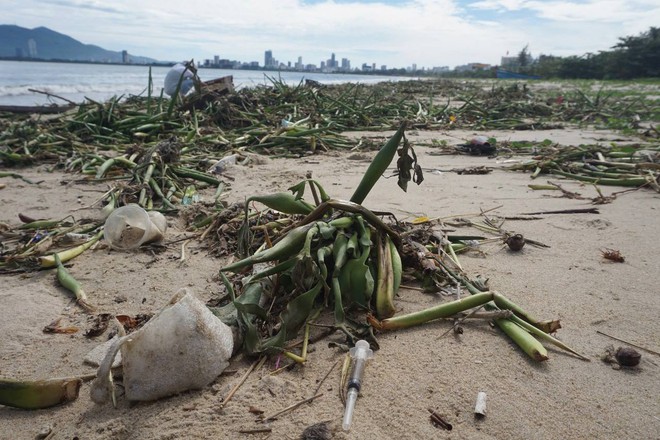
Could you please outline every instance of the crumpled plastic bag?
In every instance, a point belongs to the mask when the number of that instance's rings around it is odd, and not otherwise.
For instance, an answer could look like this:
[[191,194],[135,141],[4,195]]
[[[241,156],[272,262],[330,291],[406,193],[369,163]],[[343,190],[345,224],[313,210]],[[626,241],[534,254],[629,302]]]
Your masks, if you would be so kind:
[[119,338],[112,344],[99,368],[91,389],[91,397],[93,401],[100,404],[106,402],[109,396],[116,402],[111,371],[112,364],[117,352],[121,350],[123,369],[123,381],[126,399],[133,401],[148,401],[194,389],[200,389],[214,381],[227,366],[233,350],[233,339],[231,329],[211,313],[206,306],[186,289],[181,289],[169,303],[138,331]]

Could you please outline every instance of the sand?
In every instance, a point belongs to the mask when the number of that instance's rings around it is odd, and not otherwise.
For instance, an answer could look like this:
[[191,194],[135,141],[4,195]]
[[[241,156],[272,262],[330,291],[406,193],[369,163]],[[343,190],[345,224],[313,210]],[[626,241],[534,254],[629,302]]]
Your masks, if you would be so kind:
[[[34,439],[41,431],[51,432],[49,439],[296,439],[311,424],[327,421],[337,439],[577,439],[660,438],[660,357],[643,351],[639,368],[616,370],[599,359],[608,344],[623,345],[596,332],[602,331],[660,352],[660,306],[657,240],[660,195],[648,189],[620,195],[613,203],[598,206],[599,214],[544,215],[536,221],[506,221],[504,227],[551,246],[543,249],[527,245],[521,253],[512,253],[499,243],[485,245],[482,254],[473,253],[460,257],[466,272],[490,278],[490,286],[542,318],[560,318],[563,326],[557,336],[592,360],[587,362],[549,347],[549,361],[533,362],[487,321],[465,323],[463,334],[440,337],[452,324],[443,321],[377,336],[381,346],[368,366],[350,433],[339,430],[343,409],[338,393],[339,367],[335,367],[318,391],[324,395],[267,424],[259,423],[250,406],[270,415],[314,394],[319,382],[345,353],[327,343],[344,341],[338,333],[311,345],[307,364],[276,375],[267,374],[275,367],[273,359],[252,373],[224,409],[220,403],[255,360],[237,355],[223,375],[205,389],[145,403],[130,403],[120,397],[118,407],[96,405],[89,399],[90,382],[83,384],[79,398],[70,404],[32,412],[0,406],[0,439]],[[458,216],[495,208],[493,215],[514,216],[527,212],[592,207],[589,201],[562,198],[555,192],[529,190],[530,175],[504,170],[504,158],[434,155],[435,149],[418,145],[415,150],[426,173],[422,186],[411,185],[406,194],[399,190],[394,179],[381,180],[363,204],[371,209],[395,212],[399,219]],[[3,276],[0,292],[0,377],[31,379],[92,374],[95,369],[82,363],[84,355],[107,337],[87,338],[82,333],[92,325],[87,316],[57,284],[53,271]],[[183,263],[180,242],[157,254],[145,248],[133,253],[98,247],[73,260],[70,270],[85,287],[90,301],[102,311],[117,314],[155,313],[182,287],[187,287],[205,302],[225,292],[216,275],[226,260],[211,257],[198,241],[189,242]],[[374,152],[364,153],[331,153],[295,160],[272,160],[250,167],[234,166],[225,171],[232,179],[227,201],[236,201],[253,194],[285,189],[311,171],[333,197],[349,198]],[[99,209],[87,209],[108,189],[105,184],[76,184],[76,176],[49,170],[43,166],[20,171],[24,176],[44,182],[36,186],[14,179],[2,178],[0,222],[18,225],[18,212],[44,218],[100,218]],[[489,132],[500,140],[552,140],[565,145],[623,140],[620,135],[604,131],[570,129],[528,132]],[[419,310],[449,299],[403,288],[396,302],[398,313]],[[413,145],[443,139],[454,145],[471,137],[471,132],[409,132]],[[82,329],[73,335],[45,334],[41,330],[55,319]],[[488,415],[479,421],[472,415],[476,397],[482,391],[488,393]],[[167,239],[172,240],[188,235],[177,217],[169,217]],[[448,170],[470,166],[495,167],[488,175],[459,175]],[[429,423],[429,407],[454,426],[450,432]],[[597,196],[593,188],[564,180],[563,187],[590,197]],[[601,258],[605,248],[619,249],[626,262],[617,264]],[[238,431],[269,427],[271,433],[245,434]],[[357,133],[381,138],[389,133]],[[623,189],[603,187],[605,195]],[[543,176],[536,183],[560,180]],[[461,234],[474,232],[460,227]]]

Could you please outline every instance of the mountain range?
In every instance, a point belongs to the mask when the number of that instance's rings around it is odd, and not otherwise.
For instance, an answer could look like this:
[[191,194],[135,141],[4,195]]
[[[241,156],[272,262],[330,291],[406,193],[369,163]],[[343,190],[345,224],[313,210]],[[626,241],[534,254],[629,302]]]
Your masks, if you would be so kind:
[[[124,63],[122,51],[107,50],[95,45],[81,43],[73,38],[44,27],[29,29],[14,25],[0,25],[0,58],[50,60],[117,63]],[[140,56],[135,56],[128,54],[130,63],[143,64],[156,62],[156,60]]]

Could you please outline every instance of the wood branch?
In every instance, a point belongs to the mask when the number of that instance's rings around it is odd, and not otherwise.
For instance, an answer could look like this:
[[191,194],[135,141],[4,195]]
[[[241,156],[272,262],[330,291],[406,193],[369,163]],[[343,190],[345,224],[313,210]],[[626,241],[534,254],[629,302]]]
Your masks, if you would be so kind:
[[0,105],[0,112],[4,112],[24,114],[57,114],[65,112],[75,107],[75,105],[66,105],[58,106],[60,105],[38,106],[27,106],[5,105]]

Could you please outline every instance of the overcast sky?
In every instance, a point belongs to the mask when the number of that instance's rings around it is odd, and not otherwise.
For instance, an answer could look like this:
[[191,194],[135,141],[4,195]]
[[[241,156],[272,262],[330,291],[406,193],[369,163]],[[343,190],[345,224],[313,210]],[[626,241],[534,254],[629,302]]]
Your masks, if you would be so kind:
[[418,67],[453,66],[474,62],[498,64],[502,55],[515,55],[528,43],[531,54],[576,55],[608,49],[623,36],[636,35],[652,26],[660,26],[660,0],[593,0],[571,1],[479,0],[232,0],[20,0],[3,9],[0,22],[30,28],[44,26],[88,44],[94,44],[110,50],[128,50],[131,54],[151,57],[160,60],[202,60],[216,55],[232,60],[264,62],[264,51],[270,49],[278,61],[295,63],[301,55],[305,64],[319,64],[334,52],[338,60],[349,58],[353,67],[363,63],[401,67],[411,66],[414,62]]

